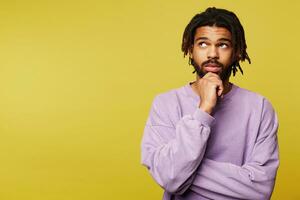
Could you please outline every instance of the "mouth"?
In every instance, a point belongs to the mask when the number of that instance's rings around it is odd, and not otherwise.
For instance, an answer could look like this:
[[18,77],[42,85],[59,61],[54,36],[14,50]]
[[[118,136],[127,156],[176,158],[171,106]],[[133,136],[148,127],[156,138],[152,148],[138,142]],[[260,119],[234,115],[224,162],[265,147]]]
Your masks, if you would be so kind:
[[219,65],[215,64],[208,64],[204,66],[204,68],[206,72],[210,72],[217,73],[221,71],[221,67]]

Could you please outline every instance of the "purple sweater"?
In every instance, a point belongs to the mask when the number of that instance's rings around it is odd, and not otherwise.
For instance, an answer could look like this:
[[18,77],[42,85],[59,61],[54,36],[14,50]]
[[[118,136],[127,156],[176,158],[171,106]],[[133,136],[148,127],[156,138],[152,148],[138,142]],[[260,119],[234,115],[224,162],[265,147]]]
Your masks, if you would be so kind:
[[163,200],[192,200],[213,199],[217,200],[238,199],[260,200],[270,199],[274,186],[276,174],[279,164],[278,146],[277,137],[278,121],[277,116],[269,101],[260,95],[234,85],[230,91],[217,104],[211,116],[198,108],[200,98],[192,89],[189,83],[182,87],[159,94],[155,97],[147,120],[141,145],[142,151],[142,164],[147,167],[155,181],[165,190]]

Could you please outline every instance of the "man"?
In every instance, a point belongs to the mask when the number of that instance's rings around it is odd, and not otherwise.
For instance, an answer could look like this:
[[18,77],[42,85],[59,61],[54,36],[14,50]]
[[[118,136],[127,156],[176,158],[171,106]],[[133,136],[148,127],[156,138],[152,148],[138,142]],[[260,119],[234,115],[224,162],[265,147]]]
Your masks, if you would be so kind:
[[146,166],[155,180],[165,191],[163,199],[167,200],[238,199],[260,200],[270,199],[274,186],[276,174],[279,164],[277,135],[278,123],[276,114],[269,101],[260,95],[237,86],[229,81],[231,73],[235,74],[238,70],[242,71],[239,62],[247,59],[250,64],[250,59],[246,51],[246,44],[243,27],[234,13],[223,9],[219,9],[212,7],[199,14],[195,15],[185,29],[183,37],[182,48],[184,55],[189,55],[190,62],[197,73],[196,80],[180,88],[157,95],[154,99],[144,131],[142,142],[142,164]]

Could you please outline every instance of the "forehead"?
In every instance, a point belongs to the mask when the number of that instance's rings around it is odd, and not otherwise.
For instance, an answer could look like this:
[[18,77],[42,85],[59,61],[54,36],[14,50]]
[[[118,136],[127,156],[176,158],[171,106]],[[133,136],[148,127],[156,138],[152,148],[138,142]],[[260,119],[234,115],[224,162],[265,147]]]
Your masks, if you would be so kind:
[[209,40],[216,41],[222,39],[226,39],[231,41],[231,34],[229,30],[225,28],[221,27],[211,26],[204,26],[197,28],[195,34],[194,40],[196,40],[201,37],[202,38],[206,38]]

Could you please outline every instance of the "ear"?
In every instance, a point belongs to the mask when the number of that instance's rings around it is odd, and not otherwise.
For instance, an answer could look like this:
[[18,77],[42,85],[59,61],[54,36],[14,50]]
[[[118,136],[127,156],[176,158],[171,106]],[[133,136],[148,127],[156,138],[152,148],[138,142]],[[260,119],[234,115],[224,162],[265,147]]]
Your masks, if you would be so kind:
[[236,56],[237,60],[240,60],[241,58],[241,54],[239,53],[238,52]]
[[240,61],[241,57],[241,54],[239,52],[235,52],[237,53],[231,55],[233,56],[232,59],[234,61]]
[[189,48],[188,55],[189,53],[189,58],[193,59],[193,53],[192,55],[193,49],[193,45]]

